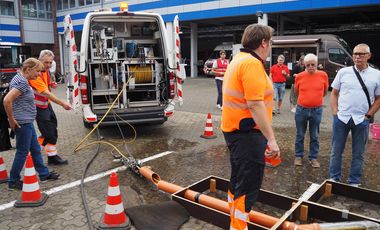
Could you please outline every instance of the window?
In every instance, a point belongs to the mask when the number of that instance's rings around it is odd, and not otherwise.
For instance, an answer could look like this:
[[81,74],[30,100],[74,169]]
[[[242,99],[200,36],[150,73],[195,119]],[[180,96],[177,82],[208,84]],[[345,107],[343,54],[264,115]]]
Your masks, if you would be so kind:
[[350,59],[350,58],[342,49],[338,48],[333,48],[328,50],[329,60],[333,62],[335,62],[342,65],[347,65]]
[[12,1],[1,1],[0,4],[0,14],[2,15],[13,16],[15,15],[14,8],[14,2]]
[[40,18],[47,19],[51,19],[52,17],[52,10],[51,8],[52,0],[25,0],[23,1],[22,2],[22,12],[24,17]]

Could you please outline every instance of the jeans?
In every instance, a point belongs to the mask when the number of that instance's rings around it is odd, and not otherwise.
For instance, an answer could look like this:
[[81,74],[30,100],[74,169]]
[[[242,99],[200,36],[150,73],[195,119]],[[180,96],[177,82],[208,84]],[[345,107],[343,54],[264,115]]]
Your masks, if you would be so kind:
[[282,101],[285,93],[285,83],[273,83],[274,91],[274,100],[277,101]]
[[333,121],[332,148],[330,158],[330,178],[336,181],[341,181],[341,176],[342,154],[343,154],[348,134],[351,130],[352,142],[352,158],[351,163],[350,174],[348,179],[348,183],[353,184],[359,184],[361,180],[363,164],[364,160],[365,146],[367,142],[368,138],[368,130],[369,124],[368,120],[364,120],[362,123],[355,125],[352,118],[351,118],[347,124],[339,120],[337,116],[334,116]]
[[43,164],[43,158],[40,151],[40,146],[38,142],[36,133],[32,122],[27,124],[20,124],[21,127],[15,129],[16,139],[16,151],[12,167],[10,173],[9,183],[13,183],[21,179],[20,174],[25,164],[28,153],[30,150],[33,161],[35,169],[38,173],[41,180],[49,176],[49,172],[47,167]]
[[216,80],[217,92],[218,90],[217,105],[223,106],[222,105],[222,89],[223,81],[221,80],[216,79],[215,82]]
[[310,142],[309,145],[309,160],[317,159],[319,151],[319,128],[321,121],[323,109],[322,107],[312,108],[305,108],[301,106],[297,105],[295,115],[296,130],[295,153],[296,157],[304,157],[304,139],[308,123],[309,125]]

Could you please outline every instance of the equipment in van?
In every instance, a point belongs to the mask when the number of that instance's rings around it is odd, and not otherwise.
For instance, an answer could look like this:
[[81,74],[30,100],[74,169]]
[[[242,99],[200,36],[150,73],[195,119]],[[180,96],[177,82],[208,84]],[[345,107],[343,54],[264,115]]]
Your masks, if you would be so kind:
[[[166,29],[162,17],[154,13],[122,11],[118,12],[105,11],[89,13],[84,20],[80,51],[76,53],[76,48],[72,23],[69,15],[65,17],[65,37],[67,42],[70,57],[68,74],[70,79],[68,87],[69,100],[77,107],[79,103],[79,91],[81,98],[81,102],[83,106],[83,122],[86,127],[90,127],[106,114],[111,107],[117,115],[117,120],[125,120],[132,124],[141,123],[164,123],[169,116],[173,114],[175,102],[182,104],[182,83],[186,76],[180,67],[179,60],[179,30],[178,17],[176,16],[173,23],[174,27]],[[117,122],[114,117],[106,118],[101,123],[105,125],[111,125]],[[174,39],[169,41],[169,37]]]

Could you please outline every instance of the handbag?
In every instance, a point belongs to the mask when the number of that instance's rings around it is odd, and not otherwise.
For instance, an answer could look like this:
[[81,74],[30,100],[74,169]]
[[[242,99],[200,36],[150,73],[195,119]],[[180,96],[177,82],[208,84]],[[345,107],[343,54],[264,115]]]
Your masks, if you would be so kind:
[[[359,73],[355,68],[356,67],[352,66],[355,73],[358,79],[365,94],[367,98],[367,101],[370,109],[371,106],[371,103],[368,90],[363,81],[360,74]],[[369,121],[369,123],[374,123],[374,118],[373,115]]]

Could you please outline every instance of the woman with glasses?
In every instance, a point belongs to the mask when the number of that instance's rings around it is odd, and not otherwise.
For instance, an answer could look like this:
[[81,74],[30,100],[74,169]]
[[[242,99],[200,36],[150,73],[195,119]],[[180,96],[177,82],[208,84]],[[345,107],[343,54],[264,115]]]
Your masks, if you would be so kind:
[[317,70],[317,56],[313,54],[307,54],[304,59],[306,70],[298,74],[295,80],[295,95],[298,96],[295,117],[296,129],[297,131],[295,145],[295,158],[294,165],[299,166],[303,166],[303,158],[305,154],[304,147],[304,139],[307,128],[309,126],[310,141],[309,148],[309,154],[308,156],[309,162],[313,168],[319,168],[320,164],[317,159],[319,151],[319,128],[321,121],[323,109],[323,97],[327,94],[328,88],[328,75],[323,71]]

